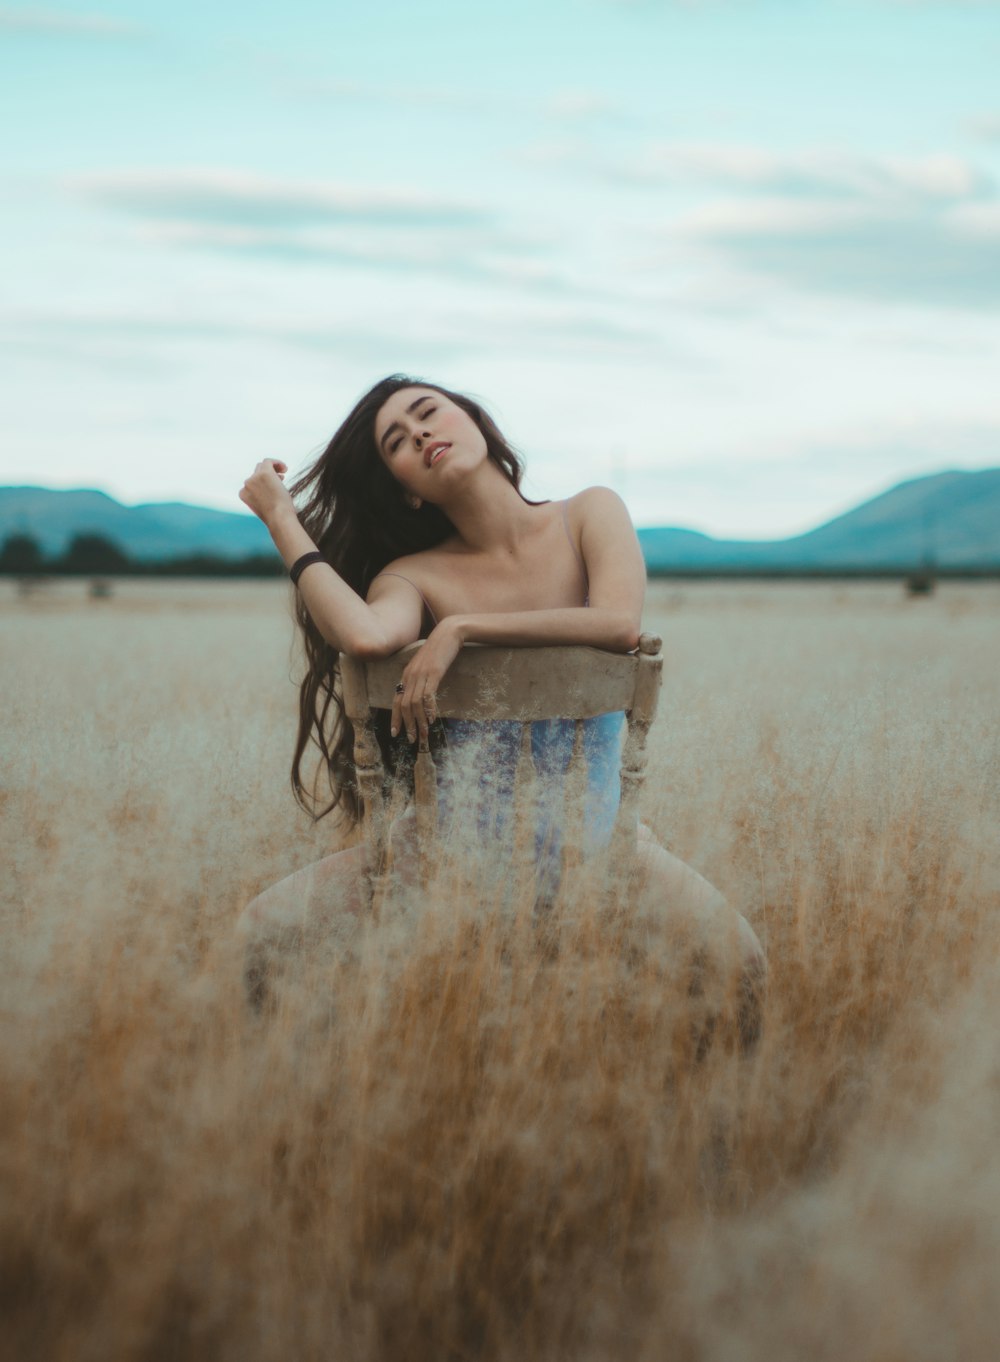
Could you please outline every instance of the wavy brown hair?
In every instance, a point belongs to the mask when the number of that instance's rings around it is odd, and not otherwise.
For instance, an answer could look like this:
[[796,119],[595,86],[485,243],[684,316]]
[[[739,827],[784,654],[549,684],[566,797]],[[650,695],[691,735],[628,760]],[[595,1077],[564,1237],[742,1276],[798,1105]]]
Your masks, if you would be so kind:
[[[485,439],[488,457],[519,490],[524,465],[482,406],[471,397],[410,376],[395,374],[380,381],[361,397],[316,461],[289,487],[302,524],[330,565],[364,599],[372,581],[393,559],[441,544],[455,529],[440,508],[425,502],[418,511],[409,507],[401,484],[393,477],[377,451],[374,432],[376,414],[388,398],[405,387],[426,387],[450,399],[473,419]],[[317,820],[337,808],[350,824],[357,823],[361,810],[353,753],[354,731],[345,713],[340,684],[339,651],[322,636],[297,592],[294,611],[303,636],[307,670],[300,687],[298,731],[291,769],[291,783],[297,802]],[[389,779],[407,768],[408,743],[389,740],[388,715],[379,714],[376,731]],[[303,760],[310,743],[320,751],[314,779],[308,785],[303,778]],[[320,792],[325,776],[330,798]]]

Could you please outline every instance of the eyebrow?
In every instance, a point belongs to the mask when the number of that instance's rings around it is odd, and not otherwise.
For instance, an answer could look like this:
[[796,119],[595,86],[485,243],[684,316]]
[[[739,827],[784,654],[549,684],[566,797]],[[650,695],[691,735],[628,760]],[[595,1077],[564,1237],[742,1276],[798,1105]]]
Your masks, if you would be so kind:
[[[421,395],[406,408],[406,414],[410,414],[425,401],[433,398],[434,394],[427,393]],[[395,430],[401,429],[398,422],[393,422],[386,430],[380,440],[380,447],[384,449],[386,439]]]

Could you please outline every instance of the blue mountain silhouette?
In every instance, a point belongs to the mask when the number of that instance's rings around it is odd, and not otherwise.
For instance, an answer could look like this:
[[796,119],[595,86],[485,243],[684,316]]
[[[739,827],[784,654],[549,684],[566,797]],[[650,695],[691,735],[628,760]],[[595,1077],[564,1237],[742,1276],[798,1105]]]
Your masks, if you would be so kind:
[[[928,560],[942,567],[1000,567],[1000,468],[973,471],[947,471],[906,481],[807,533],[775,542],[719,540],[689,529],[670,527],[641,529],[638,535],[650,569],[774,568],[780,569],[912,567]],[[211,554],[230,559],[275,552],[265,528],[254,516],[178,503],[153,503],[128,507],[97,490],[15,486],[0,488],[0,542],[12,533],[31,534],[49,557],[63,552],[75,534],[96,533],[114,541],[134,560],[152,561],[197,554]]]

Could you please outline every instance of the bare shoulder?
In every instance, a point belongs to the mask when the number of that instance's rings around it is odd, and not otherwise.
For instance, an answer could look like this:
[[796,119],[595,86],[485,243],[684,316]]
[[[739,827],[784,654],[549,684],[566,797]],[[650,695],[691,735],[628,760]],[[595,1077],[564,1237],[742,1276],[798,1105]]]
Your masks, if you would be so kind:
[[577,541],[588,577],[590,605],[625,610],[638,631],[646,580],[646,571],[641,548],[628,508],[617,492],[605,486],[587,487],[567,501],[567,519],[571,533]]
[[567,514],[570,524],[578,539],[582,539],[588,534],[607,532],[620,534],[632,527],[631,516],[625,503],[619,494],[608,486],[596,485],[584,489],[567,499]]
[[373,587],[384,578],[404,578],[418,589],[424,595],[440,573],[445,552],[444,545],[401,556],[387,564],[379,573],[373,581]]

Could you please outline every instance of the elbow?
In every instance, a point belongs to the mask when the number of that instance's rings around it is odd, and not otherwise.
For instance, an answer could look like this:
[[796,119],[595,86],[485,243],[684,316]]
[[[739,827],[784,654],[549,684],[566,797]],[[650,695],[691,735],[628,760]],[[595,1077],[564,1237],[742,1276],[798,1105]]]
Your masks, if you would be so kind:
[[607,646],[613,651],[625,653],[633,652],[639,647],[640,624],[630,616],[620,615],[615,617],[612,634]]
[[393,650],[389,645],[388,639],[384,635],[361,633],[347,640],[343,641],[341,651],[361,661],[374,661],[390,656]]
[[339,652],[362,661],[376,660],[389,656],[393,650],[383,630],[362,626],[347,630],[343,626],[336,628],[329,626],[320,629],[326,641]]
[[621,651],[629,653],[636,651],[639,647],[640,631],[639,627],[629,622],[625,626],[622,634]]

